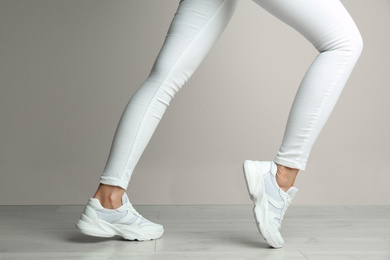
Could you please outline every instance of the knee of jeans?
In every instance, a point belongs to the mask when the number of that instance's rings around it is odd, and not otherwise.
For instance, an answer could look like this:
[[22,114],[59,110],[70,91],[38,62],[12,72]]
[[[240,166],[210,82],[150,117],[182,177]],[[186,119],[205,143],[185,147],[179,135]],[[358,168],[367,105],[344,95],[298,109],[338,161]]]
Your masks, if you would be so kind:
[[329,37],[324,41],[318,45],[315,46],[319,52],[327,52],[334,51],[343,52],[350,57],[359,58],[362,52],[363,48],[363,40],[361,35],[357,28],[350,30],[345,30],[341,32],[338,32],[333,35]]
[[320,52],[327,51],[341,51],[343,52],[352,59],[357,60],[360,56],[362,52],[363,48],[363,40],[360,34],[361,33],[356,33],[353,35],[344,36],[333,42],[327,46],[328,47],[320,51]]
[[350,42],[350,50],[352,51],[353,55],[357,57],[357,58],[360,57],[361,53],[362,53],[364,44],[363,41],[362,37],[360,33],[357,33]]

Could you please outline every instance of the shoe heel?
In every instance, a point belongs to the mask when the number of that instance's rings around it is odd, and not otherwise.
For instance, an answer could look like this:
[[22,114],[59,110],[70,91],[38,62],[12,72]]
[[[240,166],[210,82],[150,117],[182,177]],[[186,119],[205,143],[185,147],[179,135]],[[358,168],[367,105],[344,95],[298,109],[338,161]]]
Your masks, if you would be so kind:
[[95,221],[91,220],[86,216],[83,214],[81,218],[77,221],[76,225],[76,228],[80,230],[80,232],[86,235],[97,237],[112,237],[116,235],[116,233],[108,227],[106,227],[103,225],[99,225],[95,219]]
[[253,195],[255,191],[255,186],[252,184],[256,183],[255,177],[253,173],[252,172],[254,171],[253,166],[254,161],[245,160],[243,166],[243,170],[246,183],[246,184],[250,198],[253,200]]

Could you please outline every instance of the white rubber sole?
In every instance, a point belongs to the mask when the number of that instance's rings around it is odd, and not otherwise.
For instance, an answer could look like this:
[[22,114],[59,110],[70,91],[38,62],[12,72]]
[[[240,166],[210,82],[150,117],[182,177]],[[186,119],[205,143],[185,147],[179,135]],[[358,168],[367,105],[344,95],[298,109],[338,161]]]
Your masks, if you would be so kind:
[[269,206],[267,198],[265,194],[264,180],[261,173],[266,173],[270,170],[266,167],[268,167],[265,162],[261,162],[246,160],[243,165],[243,170],[246,183],[249,195],[254,204],[253,212],[257,227],[262,237],[266,240],[268,244],[275,248],[280,248],[283,246],[284,242],[280,235],[279,231],[276,232],[277,234],[273,231],[269,224],[269,218],[268,214],[269,210]]
[[102,220],[97,219],[93,220],[89,218],[83,213],[81,217],[76,224],[76,226],[83,234],[96,237],[112,237],[116,235],[121,236],[125,239],[128,240],[146,241],[160,238],[165,230],[158,230],[151,232],[146,232],[142,230],[138,227],[134,227],[130,225],[112,224]]

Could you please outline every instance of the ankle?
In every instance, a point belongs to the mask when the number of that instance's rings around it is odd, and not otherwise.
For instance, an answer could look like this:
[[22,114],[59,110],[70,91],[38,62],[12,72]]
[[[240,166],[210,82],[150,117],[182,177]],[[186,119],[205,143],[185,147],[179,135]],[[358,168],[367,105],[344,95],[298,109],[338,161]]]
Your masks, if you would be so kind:
[[299,171],[299,169],[290,168],[282,165],[277,165],[276,181],[279,186],[283,191],[287,192],[287,190],[294,186],[295,180]]
[[121,206],[122,204],[122,197],[125,191],[123,188],[116,186],[107,185],[103,184],[100,184],[94,196],[94,198],[98,199],[103,207],[109,209],[115,209]]

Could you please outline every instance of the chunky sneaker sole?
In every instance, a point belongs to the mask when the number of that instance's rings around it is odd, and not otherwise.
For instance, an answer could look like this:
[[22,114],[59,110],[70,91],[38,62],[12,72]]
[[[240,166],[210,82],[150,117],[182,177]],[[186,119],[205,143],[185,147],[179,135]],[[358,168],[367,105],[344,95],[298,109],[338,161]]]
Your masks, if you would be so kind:
[[86,235],[97,237],[113,237],[116,235],[121,236],[127,240],[132,240],[143,241],[152,240],[160,238],[163,234],[163,229],[159,231],[155,232],[144,232],[138,228],[122,224],[123,225],[117,224],[112,224],[107,222],[103,220],[98,220],[100,219],[94,220],[90,219],[83,214],[76,224],[76,226],[80,231],[82,233]]
[[[287,193],[278,188],[276,181],[270,182],[271,178],[275,178],[277,168],[275,162],[262,162],[246,160],[243,165],[243,169],[247,187],[250,198],[254,203],[254,207],[253,210],[257,228],[262,236],[267,242],[270,245],[275,248],[282,248],[284,241],[279,231],[281,223],[286,210],[295,194],[298,190],[293,187]],[[272,190],[273,194],[267,194],[267,190]],[[267,185],[271,187],[266,188],[265,180],[267,177]],[[273,210],[269,210],[271,206]]]
[[123,205],[117,209],[113,210],[103,208],[100,203],[99,200],[91,198],[86,206],[85,210],[76,224],[76,226],[83,234],[96,237],[112,237],[116,235],[121,236],[127,240],[136,240],[141,241],[157,239],[161,237],[164,231],[163,226],[149,221],[143,217],[133,208],[126,195],[124,195],[123,201]]

